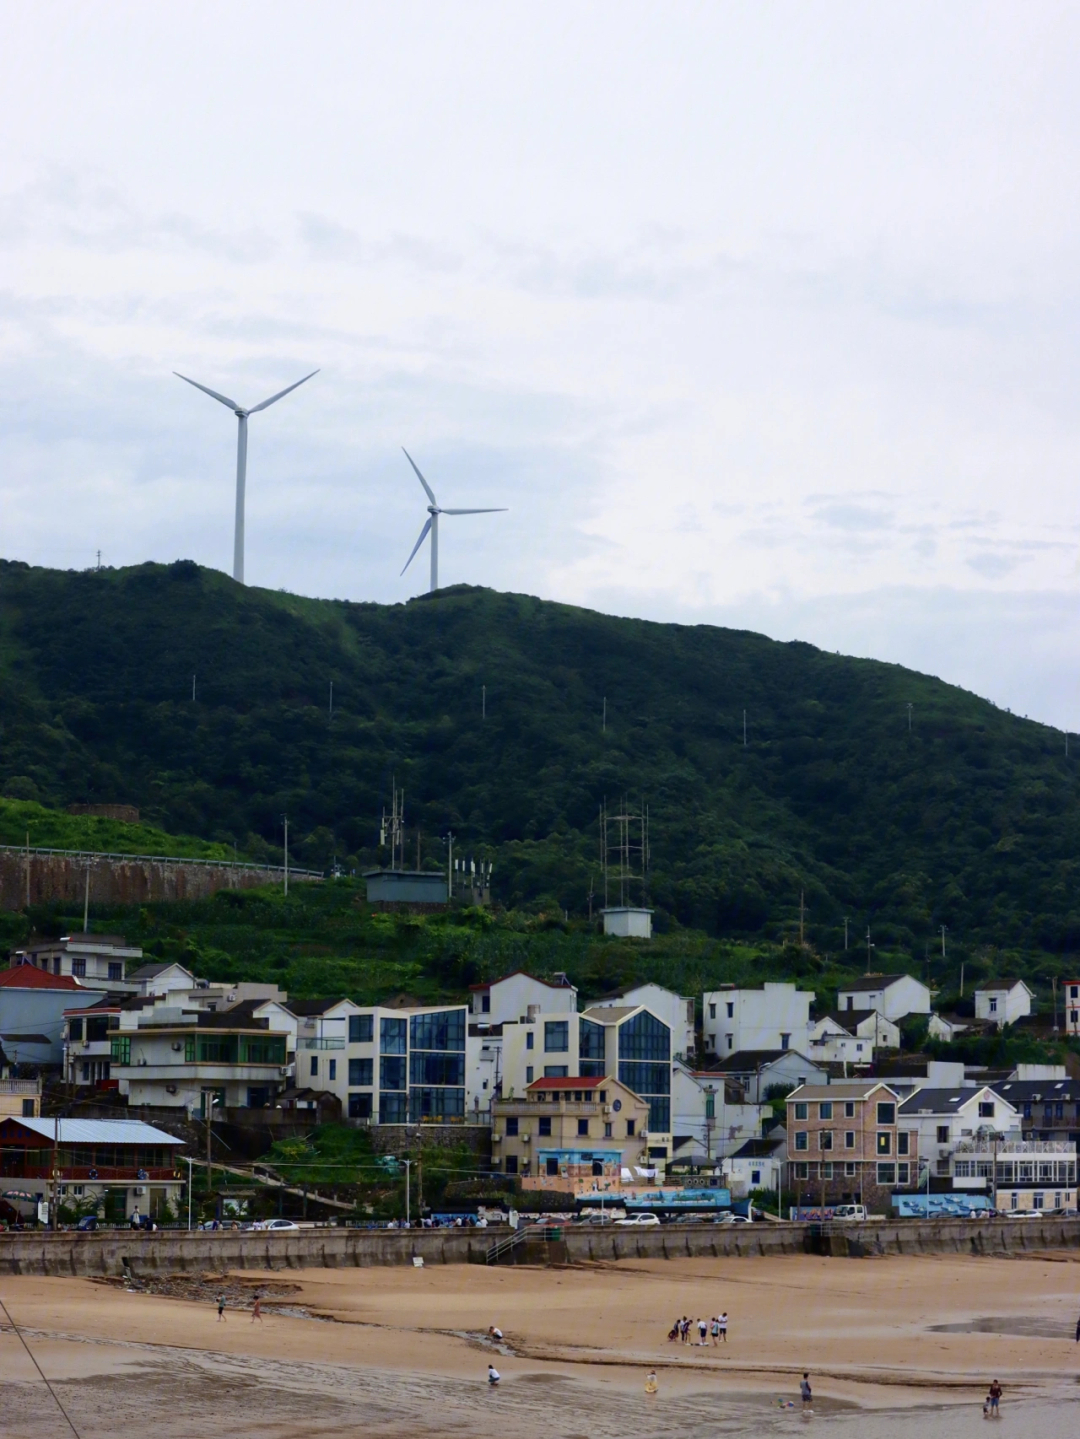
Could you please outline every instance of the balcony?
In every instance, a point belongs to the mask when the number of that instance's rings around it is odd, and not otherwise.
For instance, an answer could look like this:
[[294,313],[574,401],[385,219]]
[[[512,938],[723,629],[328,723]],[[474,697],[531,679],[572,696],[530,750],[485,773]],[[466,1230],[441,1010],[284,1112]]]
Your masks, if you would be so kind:
[[332,1037],[318,1037],[316,1038],[298,1038],[298,1047],[307,1050],[342,1050],[347,1046],[344,1038]]
[[24,1096],[37,1096],[40,1092],[40,1080],[0,1079],[0,1094],[4,1094]]
[[288,1066],[282,1063],[197,1061],[187,1062],[122,1065],[113,1060],[110,1071],[112,1079],[139,1082],[161,1081],[189,1086],[203,1082],[249,1081],[263,1083],[279,1077]]

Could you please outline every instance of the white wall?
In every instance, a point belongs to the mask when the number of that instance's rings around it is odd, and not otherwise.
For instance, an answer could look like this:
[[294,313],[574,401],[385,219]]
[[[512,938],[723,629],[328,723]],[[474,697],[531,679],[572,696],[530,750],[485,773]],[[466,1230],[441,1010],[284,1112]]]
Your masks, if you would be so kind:
[[695,1004],[693,998],[680,995],[656,983],[650,982],[626,990],[623,994],[591,1004],[589,1009],[643,1005],[670,1028],[673,1055],[689,1056],[694,1051],[695,1037]]
[[838,995],[838,1008],[842,1011],[850,1007],[856,1010],[876,1009],[887,1018],[894,1021],[902,1019],[909,1014],[930,1014],[930,992],[927,986],[911,976],[904,975],[891,984],[875,990],[850,990],[840,989]]
[[760,987],[706,991],[703,996],[703,1029],[706,1052],[715,1052],[721,1059],[744,1050],[776,1050],[786,1048],[807,1051],[809,1036],[809,1008],[815,996],[813,992],[800,990],[792,983],[766,982]]
[[474,992],[472,1008],[474,1017],[494,1023],[501,1023],[526,1017],[530,1006],[535,1006],[537,1012],[560,1013],[569,1009],[576,1011],[578,1003],[577,989],[570,987],[555,987],[524,974],[514,974],[494,982],[490,987],[490,1011],[482,1011],[482,992]]
[[1025,985],[1018,984],[1008,989],[992,987],[975,990],[975,1018],[1001,1024],[1011,1024],[1031,1014],[1031,997]]

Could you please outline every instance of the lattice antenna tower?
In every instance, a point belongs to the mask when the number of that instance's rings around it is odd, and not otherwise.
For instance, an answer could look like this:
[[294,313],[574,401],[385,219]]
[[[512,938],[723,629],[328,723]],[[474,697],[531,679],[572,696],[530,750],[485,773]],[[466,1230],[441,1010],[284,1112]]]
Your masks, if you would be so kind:
[[397,789],[395,777],[392,792],[392,804],[390,817],[383,808],[380,824],[380,848],[391,848],[391,870],[404,869],[404,844],[405,838],[404,815],[404,790]]
[[600,809],[600,853],[605,908],[610,907],[612,891],[617,890],[619,907],[637,904],[644,906],[647,902],[651,856],[648,806],[641,802],[636,808],[624,797],[614,812],[608,809],[606,798]]

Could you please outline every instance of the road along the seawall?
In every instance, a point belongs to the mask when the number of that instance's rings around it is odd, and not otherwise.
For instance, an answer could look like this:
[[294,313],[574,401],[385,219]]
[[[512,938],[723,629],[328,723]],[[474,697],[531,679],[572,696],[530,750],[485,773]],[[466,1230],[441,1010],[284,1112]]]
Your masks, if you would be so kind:
[[[490,1247],[510,1234],[510,1229],[371,1230],[317,1228],[271,1233],[263,1231],[160,1231],[153,1233],[108,1230],[85,1233],[0,1233],[0,1275],[146,1275],[177,1272],[392,1266],[423,1260],[425,1264],[484,1263]],[[571,1263],[606,1262],[649,1258],[726,1257],[814,1253],[853,1258],[893,1254],[987,1254],[1080,1249],[1080,1217],[1023,1220],[912,1220],[823,1225],[784,1223],[729,1226],[694,1224],[636,1229],[566,1225],[559,1244],[547,1246],[552,1260]]]

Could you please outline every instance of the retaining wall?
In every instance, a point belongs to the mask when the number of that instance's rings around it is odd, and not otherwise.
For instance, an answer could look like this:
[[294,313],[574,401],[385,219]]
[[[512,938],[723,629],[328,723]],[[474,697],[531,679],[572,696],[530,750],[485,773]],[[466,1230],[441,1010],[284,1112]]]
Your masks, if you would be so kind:
[[[84,904],[88,857],[90,873],[90,902],[94,905],[126,905],[148,902],[204,899],[222,889],[246,889],[284,881],[284,870],[236,864],[133,857],[97,856],[30,850],[29,862],[25,851],[9,848],[0,851],[0,909],[18,911],[26,906],[28,893],[30,904],[63,903]],[[305,873],[296,875],[296,882],[311,882],[322,878]]]
[[[100,1231],[84,1234],[0,1233],[0,1274],[82,1275],[135,1273],[391,1266],[411,1263],[413,1256],[423,1257],[426,1264],[485,1263],[487,1249],[510,1232],[507,1228],[379,1231],[328,1228],[271,1233],[246,1231],[133,1233],[126,1231]],[[1080,1248],[1080,1218],[1037,1220],[941,1220],[832,1225],[758,1223],[752,1226],[679,1225],[637,1230],[568,1225],[563,1228],[564,1246],[545,1257],[563,1262],[613,1261],[652,1258],[700,1258],[818,1253],[845,1256],[948,1253],[980,1255]]]

